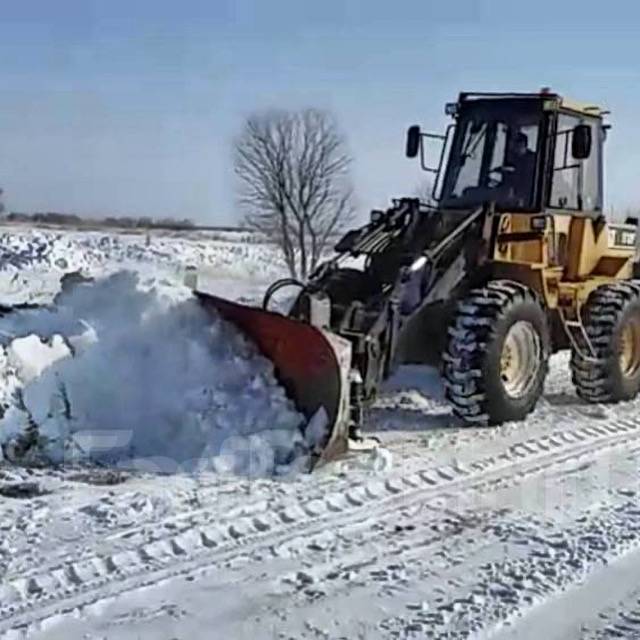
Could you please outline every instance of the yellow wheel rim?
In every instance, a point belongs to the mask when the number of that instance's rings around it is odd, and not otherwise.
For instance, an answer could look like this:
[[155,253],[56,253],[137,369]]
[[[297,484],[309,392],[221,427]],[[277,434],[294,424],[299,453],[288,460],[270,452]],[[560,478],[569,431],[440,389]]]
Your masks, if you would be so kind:
[[619,352],[619,360],[622,373],[626,377],[631,377],[635,376],[640,368],[640,317],[636,316],[628,320],[622,328]]
[[511,326],[505,337],[501,354],[500,365],[500,375],[505,392],[512,398],[520,398],[526,396],[531,390],[537,378],[542,362],[542,350],[540,338],[537,331],[531,323],[526,321],[518,321]]

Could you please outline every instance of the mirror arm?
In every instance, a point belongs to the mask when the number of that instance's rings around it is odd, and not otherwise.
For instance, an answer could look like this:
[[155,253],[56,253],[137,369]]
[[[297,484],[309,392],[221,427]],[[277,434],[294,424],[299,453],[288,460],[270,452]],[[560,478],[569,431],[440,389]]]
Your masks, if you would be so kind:
[[423,140],[426,134],[421,133],[420,136],[419,148],[421,168],[426,171],[429,171],[429,169],[426,165],[425,150]]
[[[440,199],[436,196],[440,181],[441,174],[451,132],[455,127],[455,123],[451,123],[447,127],[445,134],[425,133],[419,132],[418,151],[420,158],[420,163],[422,170],[436,175],[433,186],[432,193],[432,198],[436,201]],[[426,156],[425,143],[425,139],[435,139],[441,141],[442,145],[437,166],[433,167],[428,166]]]

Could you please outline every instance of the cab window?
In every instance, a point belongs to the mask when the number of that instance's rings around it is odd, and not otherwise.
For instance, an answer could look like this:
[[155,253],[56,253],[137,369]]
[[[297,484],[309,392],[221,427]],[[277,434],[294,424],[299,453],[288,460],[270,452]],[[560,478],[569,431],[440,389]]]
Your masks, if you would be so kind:
[[[601,209],[600,188],[600,146],[599,142],[600,130],[599,123],[587,119],[565,114],[561,114],[558,119],[558,125],[555,140],[555,150],[551,192],[549,206],[555,208],[573,210],[595,211]],[[590,155],[587,159],[579,160],[573,158],[571,153],[573,129],[577,124],[586,124],[592,128],[592,146]]]

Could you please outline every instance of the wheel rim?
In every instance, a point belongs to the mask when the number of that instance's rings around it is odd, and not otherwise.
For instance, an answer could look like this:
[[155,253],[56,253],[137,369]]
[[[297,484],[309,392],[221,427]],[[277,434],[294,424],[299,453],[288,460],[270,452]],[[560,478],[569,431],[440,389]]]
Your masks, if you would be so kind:
[[503,386],[507,394],[513,398],[520,398],[528,394],[535,383],[541,366],[542,356],[542,350],[540,338],[535,328],[529,321],[518,321],[511,326],[504,340],[500,363],[500,373]]
[[640,317],[633,317],[623,326],[621,334],[619,357],[620,365],[622,372],[625,377],[632,377],[636,375],[640,368]]

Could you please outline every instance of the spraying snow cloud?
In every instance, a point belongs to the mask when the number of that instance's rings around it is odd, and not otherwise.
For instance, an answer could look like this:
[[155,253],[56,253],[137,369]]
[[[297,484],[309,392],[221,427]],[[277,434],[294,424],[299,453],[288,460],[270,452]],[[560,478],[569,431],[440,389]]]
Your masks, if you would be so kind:
[[79,285],[59,295],[53,308],[20,311],[0,319],[0,332],[7,357],[22,384],[0,424],[6,448],[29,429],[37,434],[37,454],[55,463],[75,460],[131,466],[140,465],[164,471],[201,468],[205,461],[219,471],[274,473],[279,465],[289,464],[305,450],[300,428],[304,421],[275,379],[272,365],[232,326],[202,309],[186,290],[176,289],[172,297],[140,288],[137,275],[124,271],[99,281]]

